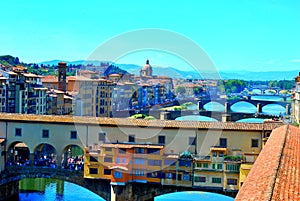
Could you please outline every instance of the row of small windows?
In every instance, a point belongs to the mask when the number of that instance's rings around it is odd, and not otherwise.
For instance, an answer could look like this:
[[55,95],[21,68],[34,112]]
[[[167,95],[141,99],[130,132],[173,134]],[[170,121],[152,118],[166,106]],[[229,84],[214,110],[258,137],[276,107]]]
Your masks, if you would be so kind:
[[[203,183],[207,182],[207,178],[206,177],[196,176],[195,175],[194,181],[197,182]],[[237,179],[233,179],[229,178],[227,180],[227,185],[237,185]],[[211,181],[213,183],[217,184],[222,183],[222,179],[221,178],[213,177]]]
[[[104,142],[102,143],[106,142],[106,134],[105,132],[102,132],[98,133],[98,140]],[[257,139],[251,139],[251,147],[254,148],[258,148],[259,146],[259,140]],[[222,147],[227,147],[227,139],[225,138],[220,138],[219,142],[219,146]],[[158,138],[158,143],[161,144],[165,144],[166,142],[166,136],[162,135],[159,135]],[[188,144],[191,145],[196,145],[196,138],[194,137],[189,137],[188,140]],[[49,138],[49,130],[44,129],[43,131],[42,129],[42,137],[45,138]],[[22,129],[20,128],[16,128],[15,131],[15,136],[22,136]],[[70,138],[73,139],[77,139],[77,131],[71,131],[70,134]],[[135,142],[135,135],[129,135],[128,138],[128,142]],[[214,152],[213,152],[213,156],[216,157],[218,153]],[[222,153],[218,156],[223,157]],[[142,154],[142,149],[141,152]]]
[[[49,130],[45,129],[43,129],[42,132],[42,138],[49,138]],[[22,129],[20,128],[15,128],[15,136],[21,137],[22,135]],[[77,139],[77,131],[70,131],[70,139]]]
[[[231,171],[239,171],[240,169],[240,165],[236,164],[226,164],[226,170]],[[198,168],[209,168],[209,164],[207,163],[197,163],[194,165]],[[212,169],[221,170],[223,169],[223,164],[212,164]]]
[[[145,170],[141,169],[134,169],[130,172],[130,176],[146,176],[149,178],[162,178],[171,179],[175,180],[176,179],[180,181],[191,181],[192,179],[191,175],[186,173],[187,174],[178,174],[176,178],[176,173],[169,173],[153,172],[145,173]],[[116,178],[122,178],[123,174],[122,172],[115,171],[113,175],[115,179]],[[98,168],[89,168],[89,173],[92,174],[98,174]],[[104,169],[103,172],[104,175],[111,175],[111,170],[107,169]],[[220,184],[221,182],[221,178],[218,178],[216,179],[220,179]]]
[[[162,164],[162,160],[148,160],[148,165],[151,166],[161,166]],[[147,160],[146,159],[138,158],[133,160],[133,163],[137,165],[145,165]],[[176,162],[175,160],[164,160],[164,165],[167,166],[175,166]],[[127,158],[116,158],[116,164],[124,164],[129,162],[125,159]],[[111,157],[104,157],[104,162],[112,163],[113,162],[113,158]],[[92,156],[90,156],[90,162],[98,162],[98,159]],[[186,164],[187,163],[181,163],[178,165],[183,166],[190,165],[190,163]],[[131,161],[130,162],[131,164]]]

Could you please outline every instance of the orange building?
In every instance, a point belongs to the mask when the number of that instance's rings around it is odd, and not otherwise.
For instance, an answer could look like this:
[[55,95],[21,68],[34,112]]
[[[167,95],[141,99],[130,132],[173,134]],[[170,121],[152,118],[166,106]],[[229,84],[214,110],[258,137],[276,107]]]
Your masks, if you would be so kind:
[[106,143],[101,145],[99,151],[96,153],[88,152],[86,149],[86,159],[85,163],[84,174],[86,178],[95,178],[110,179],[112,184],[117,185],[124,185],[128,182],[155,183],[161,183],[162,156],[164,152],[164,145],[144,144],[130,143],[126,143],[108,144]]

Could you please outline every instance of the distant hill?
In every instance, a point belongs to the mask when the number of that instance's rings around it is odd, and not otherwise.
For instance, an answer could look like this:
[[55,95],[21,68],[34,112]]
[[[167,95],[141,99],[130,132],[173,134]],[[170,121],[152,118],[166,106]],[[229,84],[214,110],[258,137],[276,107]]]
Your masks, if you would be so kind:
[[[222,79],[232,79],[251,80],[255,81],[262,80],[260,81],[275,80],[293,80],[295,76],[299,75],[299,70],[287,71],[276,71],[262,72],[256,71],[258,72],[242,71],[223,71],[217,72],[217,76],[212,73],[199,73],[195,71],[185,71],[170,67],[153,66],[153,74],[162,76],[166,75],[170,77],[177,78],[196,78],[200,79],[205,77],[206,79],[219,77]],[[98,66],[102,63],[108,63],[115,66],[119,67],[120,72],[124,70],[132,74],[139,75],[141,66],[134,64],[120,64],[107,61],[89,60],[90,61],[80,60],[75,61],[63,61],[69,63],[67,64],[78,65],[82,64],[89,65],[93,65]],[[28,65],[19,61],[19,58],[8,55],[3,55],[5,56],[0,56],[0,63],[4,65],[12,65],[10,66],[19,65]],[[38,63],[39,65],[43,64],[44,65],[56,65],[62,60],[52,60]]]
[[[67,64],[78,65],[93,65],[97,66],[104,62],[106,63],[107,61],[90,60],[87,61],[83,60],[72,61],[60,60],[52,60],[48,61],[40,62],[37,64],[42,65],[40,64],[47,65],[51,65],[49,66],[56,65],[60,62],[66,62]],[[110,63],[109,61],[108,63]]]
[[18,57],[14,57],[10,55],[2,55],[4,56],[0,56],[0,63],[6,66],[14,66],[19,65],[21,64]]
[[117,66],[113,65],[109,65],[106,69],[103,74],[106,76],[112,74],[120,74],[124,75],[128,73],[126,70],[123,70],[121,69]]

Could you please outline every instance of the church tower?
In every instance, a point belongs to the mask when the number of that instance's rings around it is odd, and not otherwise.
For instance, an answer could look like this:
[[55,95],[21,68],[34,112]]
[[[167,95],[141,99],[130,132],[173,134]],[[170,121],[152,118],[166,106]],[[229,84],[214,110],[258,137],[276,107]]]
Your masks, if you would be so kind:
[[143,77],[149,76],[152,77],[152,67],[149,63],[149,61],[147,58],[146,63],[143,67],[140,72],[140,76]]
[[66,90],[66,71],[67,65],[66,67],[66,62],[59,62],[58,65],[58,90],[63,91],[65,92]]

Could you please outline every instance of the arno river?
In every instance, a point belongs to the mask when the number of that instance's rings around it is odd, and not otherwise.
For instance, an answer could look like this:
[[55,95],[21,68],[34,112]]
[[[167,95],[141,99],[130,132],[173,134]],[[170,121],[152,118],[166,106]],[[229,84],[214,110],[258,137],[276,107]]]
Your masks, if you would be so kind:
[[76,201],[86,200],[91,201],[103,201],[105,200],[94,193],[82,187],[72,183],[64,181],[51,179],[41,178],[37,178],[33,179],[25,179],[21,180],[19,185],[20,189],[19,198],[20,201]]

